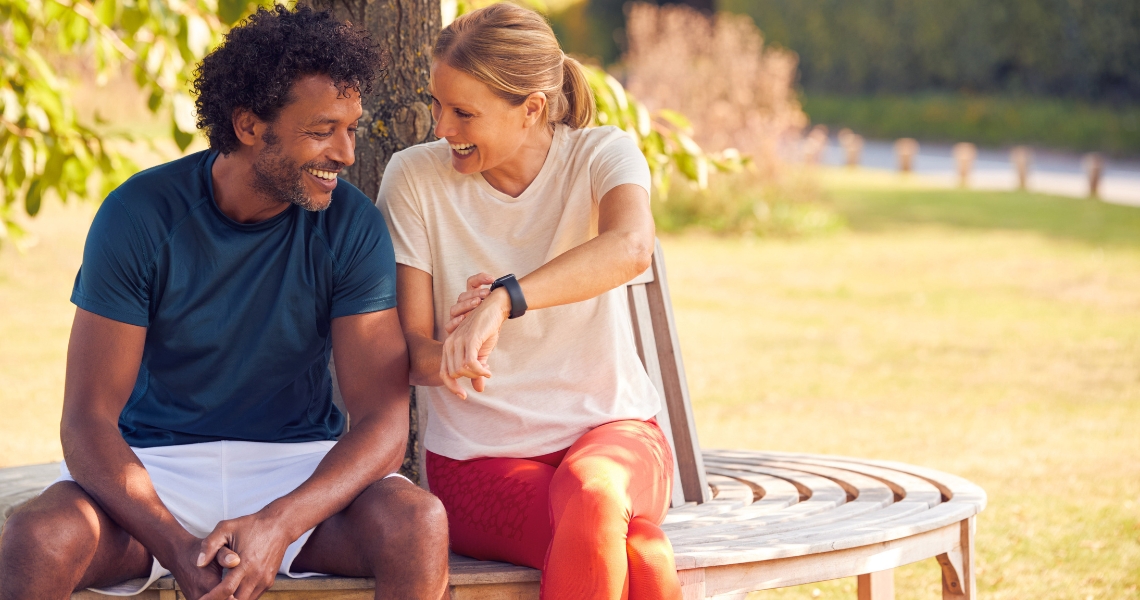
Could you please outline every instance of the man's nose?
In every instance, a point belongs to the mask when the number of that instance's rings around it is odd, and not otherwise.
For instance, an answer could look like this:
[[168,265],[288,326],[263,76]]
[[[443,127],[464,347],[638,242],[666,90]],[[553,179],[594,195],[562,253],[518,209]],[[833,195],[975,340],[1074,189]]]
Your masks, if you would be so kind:
[[333,161],[343,163],[346,167],[352,165],[355,160],[355,132],[346,130],[343,135],[335,136],[335,140],[331,145],[327,158]]

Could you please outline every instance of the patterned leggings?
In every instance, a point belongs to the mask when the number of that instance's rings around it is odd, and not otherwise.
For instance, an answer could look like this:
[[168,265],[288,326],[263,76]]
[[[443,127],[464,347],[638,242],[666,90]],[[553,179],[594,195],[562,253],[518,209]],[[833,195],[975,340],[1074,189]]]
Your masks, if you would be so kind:
[[483,458],[459,461],[428,452],[426,467],[431,490],[442,500],[448,514],[452,550],[482,560],[496,560],[542,569],[542,599],[681,599],[681,593],[669,540],[659,527],[666,514],[671,496],[673,461],[668,442],[655,422],[619,421],[594,428],[565,450],[533,458]]

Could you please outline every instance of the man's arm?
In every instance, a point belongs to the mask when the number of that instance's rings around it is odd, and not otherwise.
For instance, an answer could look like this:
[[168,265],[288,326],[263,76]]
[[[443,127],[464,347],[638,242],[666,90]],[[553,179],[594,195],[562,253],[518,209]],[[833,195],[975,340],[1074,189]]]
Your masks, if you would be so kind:
[[332,321],[333,351],[339,385],[353,426],[323,459],[312,476],[292,492],[274,501],[253,515],[220,523],[204,541],[202,562],[209,562],[224,545],[239,553],[241,562],[207,598],[255,598],[272,584],[286,547],[304,533],[345,508],[371,484],[396,471],[403,461],[409,425],[408,356],[396,309],[337,318]]
[[119,416],[134,387],[141,361],[146,333],[145,328],[112,320],[77,308],[68,348],[61,436],[65,459],[73,478],[122,528],[136,538],[165,566],[173,572],[187,595],[195,598],[214,587],[221,579],[220,568],[213,564],[204,570],[195,567],[201,541],[181,526],[160,500],[144,467],[123,439],[118,428]]

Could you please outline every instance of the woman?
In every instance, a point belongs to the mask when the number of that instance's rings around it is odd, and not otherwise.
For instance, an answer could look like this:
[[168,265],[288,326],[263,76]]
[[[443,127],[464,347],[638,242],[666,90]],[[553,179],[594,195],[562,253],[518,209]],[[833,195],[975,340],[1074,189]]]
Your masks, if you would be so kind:
[[378,198],[392,231],[398,266],[398,306],[412,361],[412,379],[430,414],[425,438],[428,482],[447,508],[453,550],[476,558],[503,561],[543,569],[543,598],[681,598],[670,544],[659,527],[669,506],[673,467],[669,444],[653,419],[661,403],[636,354],[623,284],[649,267],[654,245],[647,164],[631,137],[612,127],[584,129],[593,120],[593,101],[580,64],[564,55],[548,25],[539,15],[510,4],[498,4],[463,16],[443,30],[433,51],[431,86],[437,141],[395,153],[387,168]]

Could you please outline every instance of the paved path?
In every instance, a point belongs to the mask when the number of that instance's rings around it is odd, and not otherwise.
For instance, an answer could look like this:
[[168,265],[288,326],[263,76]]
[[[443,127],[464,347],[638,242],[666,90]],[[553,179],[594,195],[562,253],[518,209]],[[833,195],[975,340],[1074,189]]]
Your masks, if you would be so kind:
[[[1081,163],[1083,155],[1039,150],[1035,149],[1028,182],[1029,190],[1064,196],[1083,197],[1088,196],[1088,181]],[[1100,194],[1103,201],[1140,207],[1140,159],[1108,159],[1102,179]],[[1016,175],[1009,157],[1009,150],[979,149],[968,187],[978,189],[1013,190],[1017,185]],[[922,142],[915,163],[915,171],[949,187],[957,185],[956,165],[951,152],[952,145]],[[897,159],[891,141],[867,140],[863,149],[861,165],[867,168],[897,170]],[[821,161],[829,165],[843,165],[844,153],[836,140],[831,138]]]

